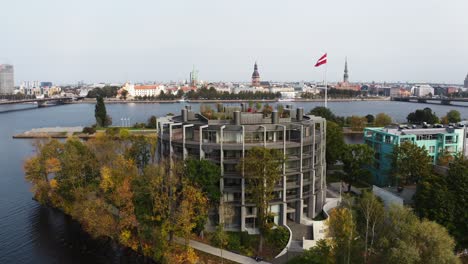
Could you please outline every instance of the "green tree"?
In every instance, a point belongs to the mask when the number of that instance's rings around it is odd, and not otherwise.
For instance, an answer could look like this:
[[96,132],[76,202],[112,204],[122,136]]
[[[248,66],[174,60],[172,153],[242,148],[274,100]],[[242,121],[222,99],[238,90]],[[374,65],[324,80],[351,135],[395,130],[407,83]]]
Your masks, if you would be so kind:
[[223,254],[223,249],[224,249],[228,246],[229,238],[228,234],[224,231],[224,227],[222,225],[218,225],[216,228],[216,230],[213,234],[211,241],[213,244],[215,246],[221,249],[221,259],[223,259],[222,252]]
[[353,217],[353,213],[350,209],[346,208],[336,208],[331,211],[328,219],[326,220],[327,232],[327,236],[332,237],[333,249],[333,253],[336,263],[358,263],[361,258],[359,253],[355,250],[357,245],[357,241],[356,241],[359,236],[356,229],[356,225],[355,221]]
[[414,112],[411,112],[407,117],[407,121],[410,123],[420,124],[424,122],[431,124],[439,123],[439,120],[435,113],[433,112],[431,108],[425,108],[423,109],[419,109]]
[[287,262],[289,264],[301,264],[305,263],[310,264],[332,264],[336,263],[333,254],[333,248],[326,240],[322,239],[317,242],[315,246],[307,250],[305,250],[303,254],[294,258]]
[[384,127],[390,125],[392,122],[392,118],[388,115],[384,113],[380,113],[376,115],[375,121],[375,125],[379,127]]
[[95,108],[95,115],[96,123],[98,127],[106,127],[111,125],[112,124],[112,120],[110,118],[107,114],[106,108],[103,97],[99,96],[95,99],[97,100]]
[[148,120],[147,124],[147,128],[149,128],[156,129],[157,127],[157,120],[156,116],[152,115]]
[[99,175],[99,166],[95,155],[83,142],[76,138],[69,138],[63,146],[64,150],[60,156],[61,170],[57,173],[56,180],[59,182],[57,190],[60,195],[67,201],[73,202],[75,190],[79,190],[91,184],[96,185]]
[[395,146],[391,155],[392,165],[392,172],[396,185],[408,184],[413,183],[417,183],[419,179],[425,176],[430,174],[432,169],[432,158],[428,154],[425,148],[421,148],[414,144],[408,141],[402,143],[398,146]]
[[348,183],[348,192],[350,192],[352,184],[359,180],[363,180],[369,183],[371,175],[369,171],[364,167],[372,162],[373,155],[373,151],[368,145],[362,144],[348,144],[345,148],[342,159],[343,163],[344,177],[344,181]]
[[375,119],[374,115],[370,114],[369,114],[365,116],[367,120],[368,125],[369,124],[373,124]]
[[330,109],[325,107],[319,106],[317,106],[310,111],[309,114],[322,117],[326,119],[328,121],[336,121],[336,117]]
[[364,117],[356,116],[352,116],[348,118],[348,122],[350,126],[353,131],[362,131],[366,125],[367,121],[368,120]]
[[344,141],[343,130],[339,125],[331,121],[327,121],[326,132],[326,161],[328,166],[333,165],[339,160],[341,160],[345,145]]
[[142,135],[138,136],[134,136],[130,137],[131,143],[130,147],[126,150],[126,157],[129,159],[133,160],[140,171],[142,171],[149,163],[151,156],[151,147],[147,137],[146,137]]
[[283,154],[277,150],[273,149],[268,149],[260,147],[254,147],[247,151],[245,158],[242,159],[237,169],[244,175],[246,182],[246,192],[249,202],[252,202],[257,207],[257,216],[260,232],[260,236],[259,251],[262,252],[264,236],[268,231],[271,228],[273,215],[271,214],[270,207],[270,202],[274,197],[274,187],[281,177],[281,169],[284,159]]
[[459,111],[455,110],[450,110],[447,114],[446,116],[448,120],[449,123],[457,123],[461,121],[461,116]]
[[[364,191],[357,205],[358,207],[359,216],[362,218],[364,224],[361,224],[361,234],[363,234],[364,238],[364,263],[367,263],[368,257],[374,250],[374,245],[376,240],[379,236],[379,232],[383,223],[384,219],[384,210],[383,203],[372,193],[368,191]],[[361,223],[361,221],[357,222]]]
[[126,100],[128,95],[128,91],[126,90],[122,90],[121,95],[121,99],[122,97],[125,101]]
[[185,170],[184,175],[189,179],[196,185],[203,190],[212,204],[213,205],[218,204],[220,199],[221,194],[219,188],[219,183],[221,176],[220,168],[215,164],[207,160],[186,159],[185,164]]
[[420,221],[408,208],[400,206],[393,206],[388,213],[385,234],[382,236],[379,250],[381,254],[380,259],[380,263],[427,263],[431,264],[442,263],[459,263],[459,259],[454,255],[454,248],[455,244],[452,238],[448,235],[447,230],[438,224],[427,220]]
[[32,184],[32,190],[36,199],[42,204],[46,204],[50,202],[49,192],[51,191],[51,181],[61,169],[60,166],[60,162],[58,158],[63,152],[63,144],[54,139],[44,143],[42,142],[37,142],[35,151],[36,155],[29,158],[24,162],[25,179]]
[[414,197],[415,205],[415,210],[419,216],[436,222],[446,227],[451,235],[453,235],[457,242],[457,248],[462,249],[468,247],[468,239],[465,237],[468,232],[468,228],[466,224],[468,221],[468,216],[466,213],[468,210],[468,204],[460,201],[468,200],[468,161],[462,157],[457,157],[449,164],[449,171],[447,176],[435,174],[430,174],[422,178],[418,183],[416,193]]
[[454,156],[447,150],[442,148],[438,154],[437,160],[437,164],[441,166],[448,166],[450,162],[454,160]]

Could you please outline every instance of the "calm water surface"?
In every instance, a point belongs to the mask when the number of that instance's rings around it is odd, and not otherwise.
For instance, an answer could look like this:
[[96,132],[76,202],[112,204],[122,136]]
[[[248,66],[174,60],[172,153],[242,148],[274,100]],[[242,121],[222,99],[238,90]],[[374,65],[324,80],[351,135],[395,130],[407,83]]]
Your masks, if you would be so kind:
[[[75,104],[69,105],[36,109],[27,109],[33,105],[20,105],[0,106],[0,263],[134,263],[138,261],[115,250],[101,242],[93,240],[83,233],[77,224],[59,212],[52,209],[42,207],[36,202],[31,199],[30,185],[25,181],[22,166],[23,160],[33,154],[32,140],[12,140],[13,135],[33,128],[42,127],[67,126],[84,126],[94,123],[94,104]],[[404,121],[409,112],[428,105],[402,102],[386,102],[343,102],[329,103],[329,107],[335,114],[344,116],[374,114],[382,112],[389,114],[397,121]],[[129,117],[132,122],[145,122],[150,115],[160,116],[170,112],[177,113],[183,104],[111,104],[107,105],[108,112],[114,120],[114,124],[119,125],[121,117]],[[440,117],[453,108],[461,112],[463,118],[468,118],[468,107],[462,107],[435,105],[429,105]],[[322,103],[292,103],[297,107],[304,107],[306,112]],[[345,139],[350,143],[361,142],[359,135]],[[193,110],[199,110],[199,104],[192,104]]]

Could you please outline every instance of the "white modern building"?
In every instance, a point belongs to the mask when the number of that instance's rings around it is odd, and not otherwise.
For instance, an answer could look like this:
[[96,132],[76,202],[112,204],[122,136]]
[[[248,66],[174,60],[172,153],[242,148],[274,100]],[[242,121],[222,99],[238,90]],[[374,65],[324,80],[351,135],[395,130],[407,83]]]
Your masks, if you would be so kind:
[[434,88],[429,85],[416,85],[411,88],[411,93],[415,96],[420,97],[424,97],[434,95]]
[[13,65],[5,64],[0,64],[0,94],[13,94],[14,90],[14,70]]

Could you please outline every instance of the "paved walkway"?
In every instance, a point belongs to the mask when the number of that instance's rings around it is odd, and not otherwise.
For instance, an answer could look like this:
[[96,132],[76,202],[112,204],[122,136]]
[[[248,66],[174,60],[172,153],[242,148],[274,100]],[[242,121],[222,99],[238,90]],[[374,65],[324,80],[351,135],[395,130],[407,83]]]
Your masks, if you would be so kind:
[[[222,252],[220,248],[218,248],[196,241],[190,239],[189,244],[190,246],[195,249],[206,253],[220,257],[222,256],[225,259],[236,262],[240,263],[253,264],[261,263],[265,264],[269,264],[269,262],[265,262],[265,261],[258,262],[256,261],[252,258],[234,253],[226,250],[222,250]],[[184,240],[180,238],[176,238],[176,242],[183,244]]]
[[[337,183],[330,183],[328,186],[330,189],[338,193],[339,193],[340,187],[340,182],[335,182]],[[359,195],[361,194],[361,190],[353,186],[351,186],[351,191]],[[343,194],[348,188],[348,184],[344,183],[342,183],[342,187],[341,190]]]

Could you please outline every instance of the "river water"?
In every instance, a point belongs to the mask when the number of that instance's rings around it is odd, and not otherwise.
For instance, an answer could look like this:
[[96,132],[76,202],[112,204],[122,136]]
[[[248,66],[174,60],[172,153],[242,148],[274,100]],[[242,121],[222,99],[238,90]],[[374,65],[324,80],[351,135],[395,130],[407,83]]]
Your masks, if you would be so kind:
[[[32,108],[34,105],[18,105],[0,106],[0,263],[137,263],[139,259],[118,252],[105,243],[91,239],[81,231],[79,225],[58,211],[40,206],[37,202],[31,199],[30,185],[24,179],[22,164],[25,158],[33,154],[32,140],[11,139],[13,135],[33,128],[63,126],[85,126],[94,123],[94,104],[73,104],[60,106],[43,108]],[[329,108],[336,114],[342,116],[374,114],[382,112],[389,114],[397,121],[404,121],[408,113],[428,105],[412,103],[383,101],[379,102],[329,102]],[[130,118],[130,122],[144,122],[152,115],[160,116],[170,112],[179,114],[180,108],[185,104],[177,103],[165,104],[107,104],[108,113],[112,116],[115,125],[120,125],[122,117]],[[440,117],[450,110],[455,109],[461,112],[463,117],[468,118],[468,107],[429,105]],[[322,103],[291,103],[296,107],[304,107],[305,113]],[[348,143],[356,143],[361,141],[362,137],[354,135],[346,138]],[[198,111],[200,104],[192,104],[192,109]]]

